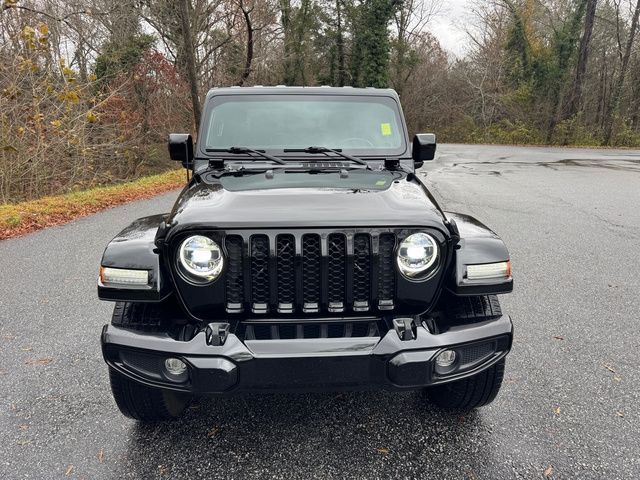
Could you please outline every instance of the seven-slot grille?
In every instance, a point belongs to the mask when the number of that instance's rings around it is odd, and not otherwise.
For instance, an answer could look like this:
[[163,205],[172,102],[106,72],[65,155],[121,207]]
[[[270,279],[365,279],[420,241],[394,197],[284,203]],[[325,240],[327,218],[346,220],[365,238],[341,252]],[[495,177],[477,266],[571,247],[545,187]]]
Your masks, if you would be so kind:
[[227,313],[238,313],[249,310],[255,314],[275,313],[364,312],[376,309],[389,310],[394,309],[395,281],[394,256],[396,237],[394,233],[361,233],[325,232],[321,233],[266,233],[246,234],[230,233],[224,239],[228,262],[225,283]]

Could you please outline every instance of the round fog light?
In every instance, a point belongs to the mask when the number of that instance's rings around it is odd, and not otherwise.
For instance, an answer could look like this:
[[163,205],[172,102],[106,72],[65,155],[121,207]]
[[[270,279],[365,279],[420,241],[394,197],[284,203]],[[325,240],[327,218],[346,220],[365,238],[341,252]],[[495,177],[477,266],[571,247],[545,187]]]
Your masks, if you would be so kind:
[[165,361],[165,368],[167,373],[173,376],[178,377],[182,376],[186,372],[187,368],[186,364],[181,360],[177,358],[167,358]]
[[438,366],[444,368],[450,367],[455,363],[456,359],[456,352],[453,350],[444,350],[437,356],[435,361]]

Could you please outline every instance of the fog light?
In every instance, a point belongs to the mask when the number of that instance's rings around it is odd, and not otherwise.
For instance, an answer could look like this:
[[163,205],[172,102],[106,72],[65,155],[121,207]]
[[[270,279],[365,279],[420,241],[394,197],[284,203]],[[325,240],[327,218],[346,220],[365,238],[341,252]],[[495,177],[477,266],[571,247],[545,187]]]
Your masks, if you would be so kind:
[[437,356],[435,361],[438,367],[446,368],[451,366],[455,363],[456,359],[456,352],[452,350],[444,350]]
[[167,358],[165,361],[165,369],[168,374],[175,377],[180,377],[184,375],[187,369],[187,365],[181,360],[177,358]]

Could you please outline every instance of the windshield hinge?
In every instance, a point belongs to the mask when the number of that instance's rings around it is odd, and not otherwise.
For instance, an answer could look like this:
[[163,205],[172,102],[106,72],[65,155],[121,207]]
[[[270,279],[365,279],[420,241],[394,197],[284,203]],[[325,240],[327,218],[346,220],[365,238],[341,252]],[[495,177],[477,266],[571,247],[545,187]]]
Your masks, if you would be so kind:
[[209,167],[212,168],[218,169],[220,168],[224,168],[224,159],[220,158],[210,158],[209,161]]
[[384,161],[384,165],[386,169],[393,169],[397,168],[400,164],[400,160],[397,158],[385,158]]

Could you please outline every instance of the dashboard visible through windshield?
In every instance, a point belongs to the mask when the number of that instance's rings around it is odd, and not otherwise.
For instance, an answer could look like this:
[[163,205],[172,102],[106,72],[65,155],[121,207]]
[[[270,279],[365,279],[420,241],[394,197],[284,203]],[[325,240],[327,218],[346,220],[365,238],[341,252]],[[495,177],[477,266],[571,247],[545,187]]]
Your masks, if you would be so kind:
[[302,149],[312,146],[321,146],[363,155],[400,155],[406,150],[405,137],[398,106],[393,98],[381,96],[289,95],[222,95],[213,99],[211,108],[206,112],[205,125],[206,138],[204,143],[207,150],[226,149],[236,146],[280,152],[293,149]]

